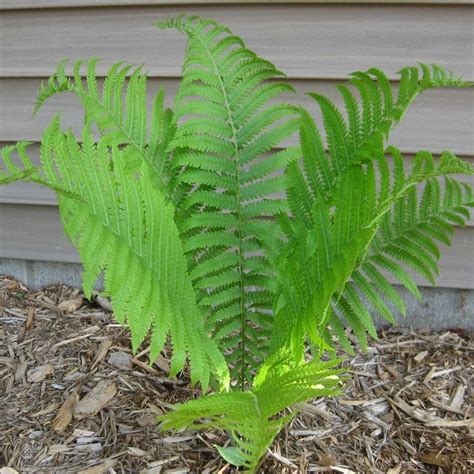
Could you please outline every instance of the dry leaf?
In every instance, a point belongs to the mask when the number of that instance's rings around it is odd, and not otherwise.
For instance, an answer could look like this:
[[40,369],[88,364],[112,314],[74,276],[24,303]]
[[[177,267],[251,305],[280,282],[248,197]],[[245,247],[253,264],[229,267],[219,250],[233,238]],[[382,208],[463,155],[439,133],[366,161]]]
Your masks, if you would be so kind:
[[96,385],[92,391],[79,401],[75,408],[74,417],[79,420],[96,414],[103,408],[113,399],[117,392],[116,384],[112,381],[108,380],[103,380]]
[[47,376],[53,374],[54,372],[54,366],[50,364],[46,364],[46,365],[39,366],[33,369],[29,370],[27,374],[27,378],[28,382],[32,383],[39,382],[43,381]]
[[53,429],[58,432],[63,432],[68,425],[71,421],[73,417],[74,409],[79,399],[78,393],[74,391],[69,396],[64,402],[52,423]]
[[19,472],[12,468],[8,467],[3,467],[1,468],[0,469],[0,474],[19,474]]
[[60,302],[57,309],[64,313],[72,313],[79,309],[82,306],[83,302],[82,298],[77,298],[75,299],[67,300]]

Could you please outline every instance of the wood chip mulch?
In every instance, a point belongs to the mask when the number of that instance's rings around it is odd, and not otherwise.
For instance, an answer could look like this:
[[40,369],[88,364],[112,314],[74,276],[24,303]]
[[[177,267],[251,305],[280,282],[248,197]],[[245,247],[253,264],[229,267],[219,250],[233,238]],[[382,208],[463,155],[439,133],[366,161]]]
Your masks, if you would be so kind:
[[[113,321],[110,312],[97,304],[86,302],[78,291],[61,285],[33,293],[10,277],[0,277],[0,473],[26,472],[99,474],[104,473],[231,473],[236,471],[217,456],[213,445],[224,445],[227,439],[222,432],[169,434],[158,432],[155,416],[167,410],[170,404],[197,396],[199,392],[189,387],[186,373],[174,381],[165,376],[168,363],[165,352],[153,366],[148,366],[146,350],[134,356],[130,353],[128,332]],[[473,365],[474,345],[469,335],[456,331],[439,333],[399,331],[384,331],[366,354],[358,354],[346,362],[351,375],[344,395],[336,399],[321,399],[301,406],[302,411],[277,439],[262,466],[261,473],[339,472],[344,473],[403,473],[407,472],[460,473],[474,472]]]

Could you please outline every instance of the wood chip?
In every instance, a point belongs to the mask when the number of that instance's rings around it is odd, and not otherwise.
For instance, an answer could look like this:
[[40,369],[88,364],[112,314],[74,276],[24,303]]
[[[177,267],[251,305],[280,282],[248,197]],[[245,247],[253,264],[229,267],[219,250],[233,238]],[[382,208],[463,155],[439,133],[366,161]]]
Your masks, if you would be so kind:
[[116,465],[117,461],[116,459],[108,459],[103,462],[103,463],[93,466],[89,468],[78,471],[78,474],[105,474],[108,472]]
[[101,343],[99,347],[91,369],[92,370],[97,367],[100,362],[104,359],[107,354],[108,351],[112,345],[113,341],[110,337],[106,337]]
[[53,347],[54,349],[70,344],[79,340],[89,338],[93,333],[97,332],[100,328],[97,326],[93,326],[86,329],[86,334],[85,334],[58,342]]
[[401,463],[396,466],[396,467],[388,469],[386,473],[387,474],[400,474],[402,466],[402,464]]
[[194,436],[167,436],[162,439],[163,443],[172,444],[181,443],[197,438]]
[[110,354],[107,362],[111,365],[123,371],[130,370],[132,366],[132,356],[128,353],[121,351],[115,351]]
[[292,462],[288,459],[283,456],[277,452],[269,449],[268,452],[270,455],[271,456],[279,462],[285,465],[293,468],[297,468],[297,466]]
[[167,360],[160,354],[154,362],[154,364],[164,372],[167,374],[170,372],[170,364],[168,360]]
[[93,416],[101,410],[114,398],[117,393],[117,387],[114,381],[104,380],[98,383],[88,394],[77,403],[74,412],[74,417],[79,420],[88,417]]
[[29,370],[27,374],[27,378],[28,382],[33,383],[44,381],[47,376],[54,374],[54,366],[50,364],[46,364]]
[[35,308],[33,307],[28,308],[28,312],[24,327],[21,330],[20,335],[18,341],[23,341],[27,333],[31,330],[33,326],[33,322],[36,314]]
[[24,379],[28,364],[24,358],[25,357],[21,357],[15,373],[15,381],[20,381]]
[[142,450],[138,448],[133,447],[129,447],[127,451],[129,455],[134,456],[143,457],[147,455],[147,452]]
[[75,298],[77,299],[73,299],[62,301],[58,306],[58,310],[64,313],[73,313],[82,307],[83,303],[83,299],[81,298]]
[[436,367],[432,367],[426,375],[423,381],[425,384],[433,377],[433,375],[436,371]]
[[456,387],[456,388],[453,393],[450,401],[449,406],[452,409],[459,410],[461,407],[464,401],[464,397],[466,389],[466,385],[461,384]]
[[428,352],[429,351],[425,350],[420,352],[414,357],[414,359],[417,363],[421,363],[426,357],[428,354]]
[[135,357],[134,356],[131,360],[133,364],[137,365],[138,366],[144,370],[154,375],[158,375],[156,376],[162,375],[158,371],[146,363],[142,361]]
[[96,298],[97,303],[103,308],[108,311],[111,312],[113,311],[112,305],[109,299],[105,297],[98,295]]
[[434,451],[433,452],[422,454],[419,457],[422,462],[432,465],[442,467],[446,467],[450,465],[450,459],[449,457]]
[[52,423],[52,429],[58,432],[63,432],[72,420],[74,412],[74,408],[79,400],[79,394],[75,391],[70,394],[61,407]]
[[405,440],[401,440],[401,444],[410,455],[415,456],[417,453],[416,449],[409,443]]
[[474,428],[474,418],[471,418],[463,420],[456,420],[444,419],[440,418],[425,422],[426,426],[433,427],[445,427],[450,428],[469,427]]

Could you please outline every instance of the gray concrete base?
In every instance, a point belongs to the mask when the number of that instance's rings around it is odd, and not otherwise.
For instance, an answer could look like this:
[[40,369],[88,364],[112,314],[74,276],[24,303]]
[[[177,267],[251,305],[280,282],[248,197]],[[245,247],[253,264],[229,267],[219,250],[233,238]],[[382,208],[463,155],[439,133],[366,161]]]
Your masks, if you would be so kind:
[[[429,328],[433,330],[454,329],[462,328],[468,330],[474,330],[474,290],[468,290],[444,288],[429,288],[425,287],[420,290],[423,296],[423,301],[418,301],[405,290],[401,290],[407,304],[407,318],[398,317],[400,326],[418,328]],[[50,284],[60,283],[75,287],[81,287],[81,266],[77,264],[53,262],[33,261],[0,258],[0,274],[12,275],[31,289],[37,289]],[[387,325],[386,321],[377,320],[378,326],[382,327]]]
[[[407,313],[406,317],[398,316],[397,319],[401,327],[411,327],[415,329],[429,329],[433,330],[456,329],[462,329],[470,331],[474,331],[474,290],[470,289],[437,288],[429,287],[425,287],[419,288],[423,298],[420,302],[414,297],[404,288],[397,287],[405,300],[407,308]],[[388,327],[390,324],[376,317],[377,327]]]
[[5,258],[0,258],[0,274],[13,276],[31,289],[38,289],[51,284],[65,284],[72,287],[81,287],[81,276],[82,268],[80,264],[56,262],[35,261]]

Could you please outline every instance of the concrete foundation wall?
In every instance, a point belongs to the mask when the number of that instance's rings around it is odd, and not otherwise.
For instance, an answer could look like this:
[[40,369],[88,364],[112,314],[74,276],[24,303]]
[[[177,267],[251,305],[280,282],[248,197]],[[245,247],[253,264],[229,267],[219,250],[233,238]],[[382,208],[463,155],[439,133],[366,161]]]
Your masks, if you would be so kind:
[[[457,329],[474,330],[474,290],[470,290],[446,288],[420,288],[424,300],[419,301],[402,288],[400,290],[407,304],[407,318],[398,317],[400,326],[416,328],[428,328],[432,330]],[[12,275],[31,289],[38,289],[47,285],[57,283],[77,287],[81,287],[81,268],[79,264],[10,259],[2,258],[0,262],[0,274]],[[382,327],[387,325],[386,321],[378,320],[378,326]]]

